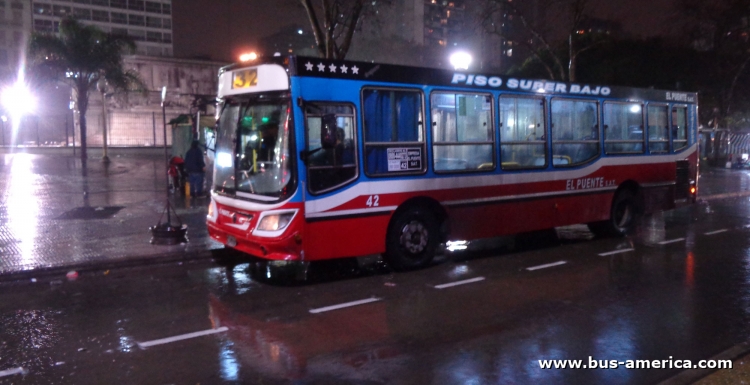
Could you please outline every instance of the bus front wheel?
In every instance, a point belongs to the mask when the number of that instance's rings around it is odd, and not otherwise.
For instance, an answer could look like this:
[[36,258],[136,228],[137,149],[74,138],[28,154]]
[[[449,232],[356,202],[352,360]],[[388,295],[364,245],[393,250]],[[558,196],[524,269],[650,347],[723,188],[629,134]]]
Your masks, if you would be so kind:
[[588,226],[592,233],[599,237],[618,237],[623,236],[627,233],[632,230],[636,222],[638,213],[636,201],[632,192],[628,190],[622,190],[616,194],[611,207],[609,219],[605,221],[589,223]]
[[410,209],[396,214],[387,233],[385,259],[394,270],[401,271],[416,269],[426,266],[433,260],[440,236],[437,220],[431,212],[424,208],[419,207]]

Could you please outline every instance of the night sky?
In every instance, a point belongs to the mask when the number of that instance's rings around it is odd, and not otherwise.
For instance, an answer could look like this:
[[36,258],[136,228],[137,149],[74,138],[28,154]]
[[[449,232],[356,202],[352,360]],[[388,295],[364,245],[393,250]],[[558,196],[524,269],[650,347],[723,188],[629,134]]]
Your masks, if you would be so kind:
[[172,2],[173,12],[174,50],[175,56],[185,58],[201,56],[209,57],[213,60],[229,62],[236,61],[240,53],[256,48],[259,38],[272,34],[289,25],[309,25],[305,12],[297,0],[176,0]]
[[[298,0],[175,0],[173,4],[174,54],[182,58],[199,57],[226,62],[235,62],[240,53],[255,49],[260,38],[272,34],[289,25],[300,25],[305,27],[309,25],[306,15]],[[627,33],[639,37],[646,37],[670,33],[672,6],[673,0],[611,0],[600,1],[594,12],[599,17],[619,21]]]

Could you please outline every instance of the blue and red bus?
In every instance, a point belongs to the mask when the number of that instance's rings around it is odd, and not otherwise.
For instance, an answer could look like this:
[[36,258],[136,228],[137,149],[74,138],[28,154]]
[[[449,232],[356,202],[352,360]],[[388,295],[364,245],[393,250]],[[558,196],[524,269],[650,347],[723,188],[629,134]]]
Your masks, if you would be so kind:
[[585,222],[596,235],[623,235],[632,228],[639,214],[674,208],[695,201],[697,186],[697,94],[689,92],[618,87],[518,78],[491,74],[290,56],[223,68],[219,75],[219,101],[214,176],[207,224],[211,238],[238,250],[267,260],[312,261],[382,253],[390,265],[401,271],[428,265],[440,243],[450,240],[475,240]]

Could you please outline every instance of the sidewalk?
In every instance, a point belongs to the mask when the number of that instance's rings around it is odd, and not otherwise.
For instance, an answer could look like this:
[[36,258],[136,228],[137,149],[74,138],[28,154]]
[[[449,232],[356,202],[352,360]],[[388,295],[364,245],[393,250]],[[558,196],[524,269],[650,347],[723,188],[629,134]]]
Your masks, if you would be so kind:
[[98,269],[135,264],[211,258],[211,251],[222,247],[209,239],[205,224],[209,198],[184,198],[177,194],[169,194],[178,218],[188,225],[188,243],[168,246],[150,244],[149,227],[157,224],[165,207],[167,192],[166,168],[163,148],[137,149],[109,149],[110,165],[101,162],[101,148],[89,149],[89,158],[84,166],[79,156],[73,156],[72,148],[12,149],[0,149],[3,161],[0,166],[0,275],[5,279],[25,278],[56,271]]
[[[73,270],[89,270],[148,263],[209,259],[214,251],[224,247],[208,238],[205,220],[209,198],[184,198],[177,194],[170,194],[170,199],[180,219],[188,225],[188,243],[168,246],[150,244],[149,227],[157,224],[164,210],[166,201],[166,168],[163,148],[110,149],[110,165],[101,163],[101,148],[89,148],[89,160],[84,165],[78,156],[74,156],[71,148],[0,148],[0,194],[0,279],[18,279]],[[750,171],[706,168],[699,179],[699,199],[713,199],[750,194]]]
[[698,197],[705,200],[718,199],[750,195],[750,170],[729,169],[710,167],[701,167],[701,172],[698,183]]

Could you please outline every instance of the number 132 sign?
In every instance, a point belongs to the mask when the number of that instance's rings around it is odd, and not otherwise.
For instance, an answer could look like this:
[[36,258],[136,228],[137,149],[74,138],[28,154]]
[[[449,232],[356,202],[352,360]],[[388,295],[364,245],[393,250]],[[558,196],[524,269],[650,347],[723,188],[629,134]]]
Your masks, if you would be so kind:
[[257,73],[257,69],[253,69],[241,70],[233,73],[232,89],[244,88],[248,88],[257,85],[258,79]]

